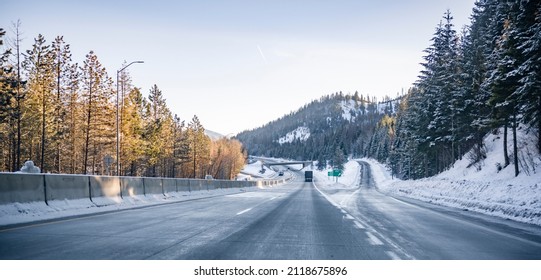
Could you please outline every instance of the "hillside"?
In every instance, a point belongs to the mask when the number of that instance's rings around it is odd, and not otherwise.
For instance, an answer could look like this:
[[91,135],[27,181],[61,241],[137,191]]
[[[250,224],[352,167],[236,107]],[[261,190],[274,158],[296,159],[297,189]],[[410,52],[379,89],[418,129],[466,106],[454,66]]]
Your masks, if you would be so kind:
[[416,180],[401,180],[391,175],[390,168],[372,159],[364,159],[370,163],[375,182],[380,190],[389,194],[417,199],[436,204],[458,208],[533,224],[541,225],[541,158],[536,152],[536,137],[532,131],[528,133],[526,129],[520,129],[517,139],[520,150],[520,157],[521,173],[515,177],[513,164],[501,169],[504,157],[501,148],[503,144],[502,133],[487,135],[484,139],[484,144],[486,148],[486,158],[478,165],[471,165],[467,156],[455,162],[452,168],[435,176]]
[[375,99],[371,99],[358,94],[346,95],[340,92],[332,95],[325,96],[306,105],[296,111],[256,129],[242,132],[235,137],[244,144],[250,155],[283,158],[290,158],[300,160],[331,160],[337,154],[362,156],[369,143],[376,124],[386,113],[390,114],[395,110],[397,101],[393,100],[377,103]]

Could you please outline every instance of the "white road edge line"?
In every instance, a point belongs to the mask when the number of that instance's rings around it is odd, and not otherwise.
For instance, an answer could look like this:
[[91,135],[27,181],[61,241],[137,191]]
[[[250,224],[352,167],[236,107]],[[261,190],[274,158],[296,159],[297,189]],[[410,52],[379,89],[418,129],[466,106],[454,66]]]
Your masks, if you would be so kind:
[[395,253],[391,251],[386,251],[386,254],[391,257],[392,260],[401,260],[401,258]]
[[[380,234],[377,234],[390,245],[398,250],[408,258],[412,260],[416,259],[415,258],[409,254],[403,249],[399,246],[384,236]],[[341,207],[341,206],[337,204],[328,196],[320,190],[317,186],[313,180],[312,184],[317,191],[324,197],[333,205],[339,209],[342,210],[346,210]],[[371,226],[367,223],[366,224],[366,229],[371,230],[377,233],[377,231]],[[357,217],[355,220],[361,222]]]
[[370,232],[366,232],[366,234],[369,238],[369,242],[373,245],[383,245],[384,243],[379,239],[371,233]]
[[364,226],[359,222],[355,220],[354,223],[355,226],[359,229],[365,229],[365,226]]
[[252,210],[254,208],[249,208],[247,209],[246,209],[237,213],[236,215],[241,215]]

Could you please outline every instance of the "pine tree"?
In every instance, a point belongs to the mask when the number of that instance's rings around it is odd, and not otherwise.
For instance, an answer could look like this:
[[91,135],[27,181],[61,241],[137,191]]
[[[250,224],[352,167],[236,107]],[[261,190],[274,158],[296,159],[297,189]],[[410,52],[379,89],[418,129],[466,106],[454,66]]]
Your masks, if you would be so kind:
[[122,139],[121,144],[121,175],[139,176],[142,172],[138,169],[141,163],[145,152],[144,129],[144,119],[145,110],[144,99],[141,92],[138,88],[133,88],[123,100],[121,130]]
[[[40,34],[35,38],[32,50],[26,52],[23,64],[28,77],[28,86],[29,102],[23,113],[23,120],[26,127],[34,127],[28,134],[30,144],[34,141],[39,142],[39,149],[38,164],[43,172],[47,172],[52,165],[49,156],[48,143],[52,129],[51,125],[54,121],[52,117],[54,114],[52,87],[54,79],[52,66],[53,56],[50,45],[47,45],[44,37]],[[33,125],[39,123],[39,128]],[[39,141],[34,140],[39,136]]]
[[521,78],[520,82],[520,86],[516,91],[517,98],[523,109],[523,121],[533,127],[537,127],[538,135],[538,150],[541,155],[541,2],[537,1],[521,1],[519,21],[523,28],[519,35],[520,42],[518,48],[524,59],[518,69]]
[[[10,137],[5,138],[5,135],[13,136],[13,125],[16,119],[16,112],[15,101],[17,94],[16,88],[17,86],[17,81],[14,69],[14,67],[8,63],[8,60],[11,55],[11,50],[9,49],[0,54],[0,138],[1,156],[2,160],[7,159],[1,163],[0,170],[12,170],[12,167],[16,161],[15,151],[12,151]],[[4,44],[2,38],[5,34],[4,30],[0,28],[0,45]]]
[[188,169],[192,172],[192,178],[202,178],[205,174],[204,173],[206,170],[210,156],[210,139],[205,134],[205,130],[198,118],[195,114],[191,121],[188,125],[188,135],[190,151],[191,165]]
[[53,65],[54,79],[56,93],[56,97],[54,100],[55,111],[54,130],[51,141],[53,144],[56,151],[54,163],[55,171],[59,174],[62,170],[63,158],[69,158],[69,155],[65,154],[66,148],[65,144],[67,129],[68,129],[66,120],[67,114],[66,110],[68,101],[66,90],[69,86],[70,81],[69,77],[69,73],[71,65],[71,53],[69,44],[65,43],[62,36],[57,36],[52,44]]
[[4,155],[6,170],[15,171],[21,167],[22,120],[23,101],[26,96],[25,85],[27,81],[23,81],[22,75],[21,58],[22,58],[21,51],[22,34],[20,28],[22,22],[18,21],[12,27],[13,37],[6,40],[7,49],[1,56],[3,66],[2,73],[3,85],[1,101],[3,109],[0,113],[6,122],[1,124],[4,126],[3,132],[2,146],[7,147],[1,150]]
[[108,154],[113,154],[114,130],[114,105],[112,101],[113,92],[112,87],[112,80],[108,77],[105,69],[101,64],[93,50],[87,54],[82,68],[83,90],[83,99],[86,115],[84,157],[83,170],[84,174],[91,173],[91,174],[104,173],[105,169],[102,163],[104,156]]
[[[152,176],[158,176],[158,174],[165,172],[165,164],[162,164],[161,160],[165,159],[168,147],[169,136],[170,132],[172,119],[170,111],[167,107],[166,102],[160,89],[155,85],[150,89],[146,115],[148,119],[145,127],[146,153],[148,165],[151,167],[149,175]],[[161,168],[158,167],[161,163]]]
[[71,64],[67,71],[68,82],[66,86],[66,90],[68,95],[68,99],[65,106],[67,124],[65,137],[66,143],[66,155],[69,159],[66,165],[63,169],[73,174],[80,173],[84,173],[83,161],[85,148],[83,139],[85,139],[84,132],[85,122],[84,102],[80,91],[81,89],[81,72],[77,63]]
[[[513,94],[519,85],[520,76],[516,70],[519,64],[518,58],[516,35],[516,30],[511,20],[504,21],[504,32],[499,41],[498,47],[494,53],[494,59],[498,60],[497,67],[492,71],[488,81],[492,87],[492,95],[489,102],[494,108],[494,118],[497,126],[504,125],[504,167],[509,165],[509,158],[507,150],[507,128],[511,125],[513,129],[513,137],[516,142],[516,120],[518,112],[517,101]],[[518,157],[515,146],[514,152],[515,158],[515,164]],[[518,168],[518,163],[515,167]]]

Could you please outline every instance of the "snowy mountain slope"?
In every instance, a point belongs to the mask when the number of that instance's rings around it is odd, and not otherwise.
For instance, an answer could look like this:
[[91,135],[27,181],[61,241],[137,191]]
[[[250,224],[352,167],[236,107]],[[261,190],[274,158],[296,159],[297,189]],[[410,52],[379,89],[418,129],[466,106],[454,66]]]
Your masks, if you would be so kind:
[[278,143],[281,144],[287,143],[291,143],[297,139],[302,142],[307,140],[310,136],[310,130],[309,128],[304,126],[300,126],[294,130],[290,132],[289,132],[284,136],[278,139]]
[[222,138],[227,137],[217,132],[206,129],[205,130],[205,135],[206,135],[212,140],[218,140]]
[[240,141],[251,155],[279,158],[289,158],[303,160],[324,160],[335,154],[337,149],[348,155],[360,155],[370,139],[373,128],[385,113],[392,113],[399,99],[389,100],[379,103],[374,100],[359,94],[351,95],[345,95],[341,93],[336,93],[313,101],[293,112],[258,128],[240,133],[235,137]]
[[[394,195],[403,196],[441,205],[455,207],[532,224],[541,225],[541,157],[536,153],[534,133],[527,134],[521,130],[517,139],[519,143],[519,152],[521,160],[521,173],[515,178],[514,173],[514,168],[512,164],[498,172],[498,166],[502,166],[503,158],[502,146],[503,142],[501,135],[489,135],[484,139],[487,150],[487,157],[483,163],[480,170],[475,166],[470,166],[467,156],[456,162],[452,168],[433,177],[416,180],[400,180],[392,178],[387,167],[372,159],[365,159],[371,166],[373,176],[379,189],[384,192]],[[508,141],[510,146],[512,141]]]

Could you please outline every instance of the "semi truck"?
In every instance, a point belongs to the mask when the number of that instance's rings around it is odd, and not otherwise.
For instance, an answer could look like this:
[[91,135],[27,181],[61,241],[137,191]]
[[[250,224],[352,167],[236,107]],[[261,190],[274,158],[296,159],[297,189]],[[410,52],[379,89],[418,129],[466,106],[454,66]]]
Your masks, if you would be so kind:
[[305,171],[305,182],[312,182],[313,180],[313,171]]

